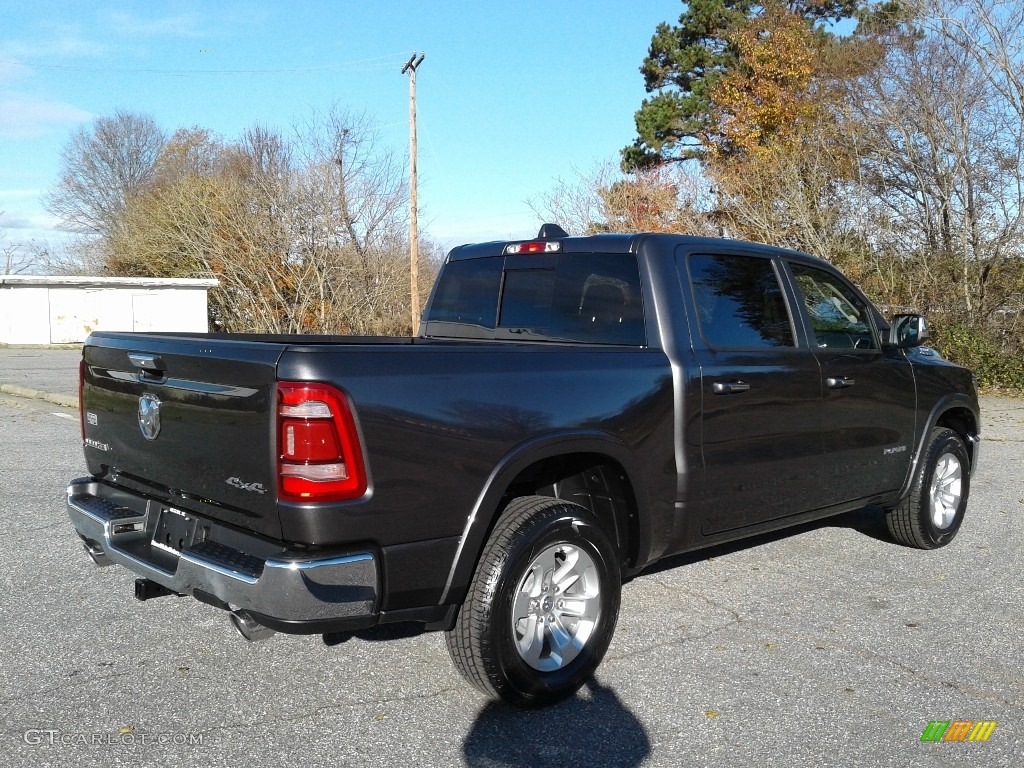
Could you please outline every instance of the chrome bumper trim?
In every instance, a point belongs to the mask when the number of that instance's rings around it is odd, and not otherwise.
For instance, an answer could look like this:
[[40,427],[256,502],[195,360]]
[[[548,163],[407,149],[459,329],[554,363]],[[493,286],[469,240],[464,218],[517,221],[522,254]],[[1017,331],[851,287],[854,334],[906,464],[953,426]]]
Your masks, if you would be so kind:
[[67,513],[81,538],[102,548],[105,558],[180,594],[191,594],[197,590],[212,595],[236,610],[245,610],[284,621],[297,622],[327,621],[376,615],[380,592],[377,559],[373,552],[359,551],[315,559],[304,553],[293,557],[281,546],[225,528],[214,521],[203,519],[202,524],[210,530],[207,540],[185,549],[178,555],[153,545],[152,538],[161,505],[156,501],[86,478],[72,482],[67,489]]

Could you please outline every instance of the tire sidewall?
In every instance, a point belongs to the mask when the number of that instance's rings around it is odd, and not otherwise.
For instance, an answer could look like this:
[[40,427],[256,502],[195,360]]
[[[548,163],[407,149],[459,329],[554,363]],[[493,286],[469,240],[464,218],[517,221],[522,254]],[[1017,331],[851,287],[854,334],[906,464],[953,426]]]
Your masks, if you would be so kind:
[[[966,447],[957,434],[951,430],[947,430],[937,435],[930,445],[922,473],[919,491],[919,507],[918,511],[921,528],[930,544],[937,548],[949,543],[956,535],[962,523],[966,509],[970,486],[970,462]],[[961,464],[961,491],[959,503],[953,521],[945,528],[940,528],[933,523],[931,513],[931,485],[940,459],[947,454],[953,455]]]
[[[621,577],[615,551],[604,532],[593,522],[565,509],[562,514],[547,520],[539,520],[537,525],[524,530],[516,540],[501,568],[495,575],[489,643],[501,674],[525,706],[543,706],[570,696],[591,676],[603,657],[613,634],[619,608]],[[593,560],[600,580],[601,608],[597,623],[586,645],[574,660],[561,669],[550,672],[541,672],[529,666],[521,657],[513,641],[512,608],[517,588],[525,576],[527,568],[539,554],[549,547],[565,543],[584,550]]]

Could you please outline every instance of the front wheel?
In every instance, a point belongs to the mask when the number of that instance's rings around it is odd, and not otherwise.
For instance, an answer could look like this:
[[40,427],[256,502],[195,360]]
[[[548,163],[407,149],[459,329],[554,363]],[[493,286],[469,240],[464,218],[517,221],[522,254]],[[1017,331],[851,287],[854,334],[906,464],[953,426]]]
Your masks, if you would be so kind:
[[970,479],[970,459],[964,442],[958,433],[948,428],[936,427],[930,434],[924,450],[920,456],[909,495],[886,515],[887,528],[895,540],[905,545],[923,549],[934,549],[948,544],[955,536],[961,526],[968,499]]
[[447,633],[447,645],[454,664],[469,682],[485,693],[522,707],[538,707],[552,704],[575,693],[596,669],[609,645],[619,610],[621,578],[617,552],[591,513],[584,507],[557,499],[533,496],[515,499],[509,504],[488,540],[454,629]]

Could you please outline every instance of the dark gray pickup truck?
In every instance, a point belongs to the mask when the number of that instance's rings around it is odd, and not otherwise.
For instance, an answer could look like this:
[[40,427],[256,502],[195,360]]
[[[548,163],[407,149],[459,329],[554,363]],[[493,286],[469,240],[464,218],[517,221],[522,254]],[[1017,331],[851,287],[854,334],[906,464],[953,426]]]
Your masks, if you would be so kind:
[[89,476],[71,482],[66,504],[74,526],[97,565],[121,564],[135,573],[137,598],[187,594],[227,612],[243,636],[354,631],[382,623],[411,621],[446,631],[451,658],[466,679],[485,692],[523,706],[545,705],[573,694],[601,662],[616,624],[622,581],[662,557],[865,507],[883,509],[895,540],[925,550],[949,543],[962,523],[979,446],[979,411],[973,375],[926,348],[924,319],[902,314],[889,323],[833,266],[808,255],[742,242],[653,234],[571,237],[547,224],[535,240],[467,245],[452,250],[443,266],[417,338],[389,338],[93,333],[85,344],[81,369],[82,436]]

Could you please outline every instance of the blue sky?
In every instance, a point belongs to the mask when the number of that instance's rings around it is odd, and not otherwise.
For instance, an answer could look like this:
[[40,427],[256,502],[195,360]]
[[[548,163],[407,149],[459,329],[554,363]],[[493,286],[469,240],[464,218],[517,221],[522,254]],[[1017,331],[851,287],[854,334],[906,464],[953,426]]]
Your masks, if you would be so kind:
[[525,202],[552,188],[554,180],[618,157],[618,150],[633,139],[633,115],[645,94],[639,68],[658,21],[675,21],[684,6],[677,0],[522,0],[516,3],[372,0],[327,2],[62,2],[5,0],[0,16],[0,208],[7,241],[59,241],[58,223],[44,210],[39,197],[58,180],[60,152],[75,128],[120,109],[152,115],[165,131],[199,125],[230,140],[255,123],[288,131],[294,122],[334,104],[377,121],[385,145],[404,155],[408,150],[408,78],[399,72],[414,50],[427,54],[417,79],[421,225],[426,236],[445,244],[532,234],[538,222]]

